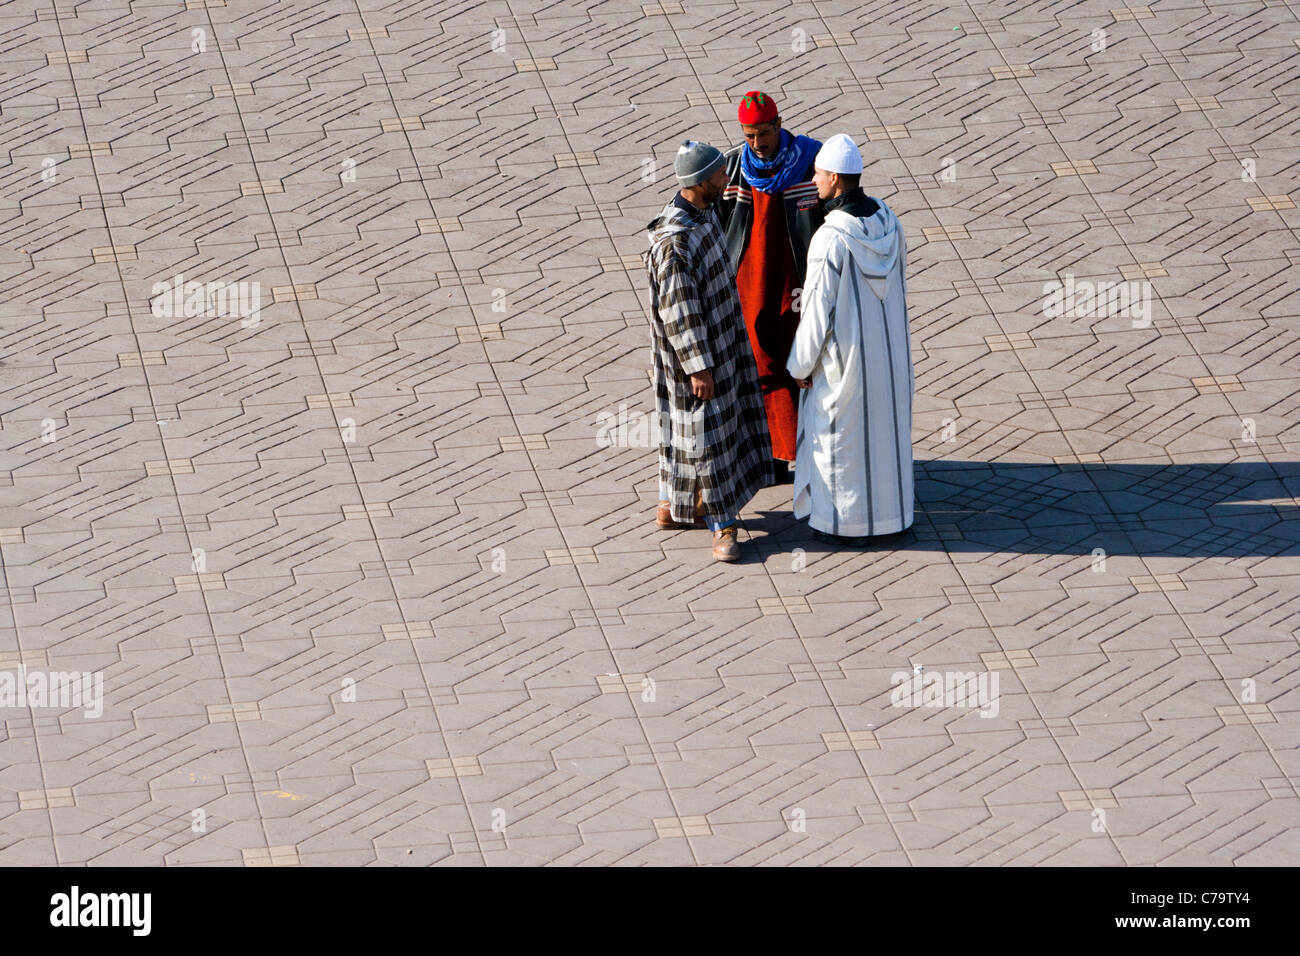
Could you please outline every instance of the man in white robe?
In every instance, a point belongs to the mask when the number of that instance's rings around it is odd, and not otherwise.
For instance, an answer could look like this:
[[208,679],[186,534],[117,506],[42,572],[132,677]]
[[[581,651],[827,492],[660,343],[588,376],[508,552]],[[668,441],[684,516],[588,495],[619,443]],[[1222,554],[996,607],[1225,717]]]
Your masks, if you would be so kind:
[[799,410],[793,510],[824,538],[845,544],[862,543],[862,538],[898,533],[910,527],[915,517],[911,432],[914,383],[905,295],[905,240],[900,222],[884,203],[865,195],[859,185],[862,157],[853,139],[842,134],[830,138],[816,156],[814,179],[826,218],[811,240],[801,317],[786,370],[803,386]]

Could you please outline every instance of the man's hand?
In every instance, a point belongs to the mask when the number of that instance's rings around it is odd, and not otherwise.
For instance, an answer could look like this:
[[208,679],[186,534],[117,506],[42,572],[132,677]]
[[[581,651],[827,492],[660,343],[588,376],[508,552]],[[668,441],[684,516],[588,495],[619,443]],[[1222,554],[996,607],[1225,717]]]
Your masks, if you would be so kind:
[[811,379],[794,379],[799,388],[803,389],[810,388],[812,384]]
[[715,384],[709,369],[690,375],[692,391],[696,398],[707,401],[713,399],[715,392]]

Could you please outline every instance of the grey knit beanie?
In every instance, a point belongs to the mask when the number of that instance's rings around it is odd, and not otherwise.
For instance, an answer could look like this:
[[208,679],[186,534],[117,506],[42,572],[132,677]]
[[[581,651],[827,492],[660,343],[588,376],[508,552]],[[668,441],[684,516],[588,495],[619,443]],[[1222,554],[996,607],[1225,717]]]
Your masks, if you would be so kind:
[[674,168],[679,184],[684,187],[694,186],[708,179],[725,161],[723,154],[717,149],[702,142],[687,140],[679,149],[675,157]]

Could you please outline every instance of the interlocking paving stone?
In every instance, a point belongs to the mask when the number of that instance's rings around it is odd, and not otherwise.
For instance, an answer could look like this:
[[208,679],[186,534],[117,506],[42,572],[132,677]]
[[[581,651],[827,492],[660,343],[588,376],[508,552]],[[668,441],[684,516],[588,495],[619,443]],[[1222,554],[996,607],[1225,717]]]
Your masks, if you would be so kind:
[[[1272,864],[1295,862],[1300,821],[1295,762],[1300,622],[1300,320],[1295,4],[1167,0],[1148,5],[789,4],[724,0],[548,6],[432,0],[372,6],[291,2],[63,5],[17,0],[0,9],[9,40],[1,81],[5,215],[0,221],[0,863],[37,865]],[[777,98],[788,128],[821,137],[848,131],[864,148],[867,190],[891,204],[906,228],[916,373],[917,523],[900,541],[836,551],[789,517],[788,485],[762,490],[745,514],[740,565],[711,562],[706,531],[656,531],[643,226],[672,194],[671,158],[682,138],[736,142],[735,100],[755,86]],[[58,673],[102,676],[102,714],[78,699],[15,702],[14,678]],[[1051,284],[1127,284],[1104,309],[1089,296],[1049,310]]]

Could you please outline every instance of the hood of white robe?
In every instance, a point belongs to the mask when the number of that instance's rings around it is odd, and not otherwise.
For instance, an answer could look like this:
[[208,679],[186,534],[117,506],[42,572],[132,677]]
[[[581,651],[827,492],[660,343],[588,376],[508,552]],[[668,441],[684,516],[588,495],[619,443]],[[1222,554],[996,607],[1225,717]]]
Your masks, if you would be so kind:
[[888,277],[897,264],[902,247],[902,228],[898,219],[886,205],[876,199],[879,208],[873,215],[859,218],[837,209],[827,214],[822,229],[830,229],[844,238],[849,246],[852,260],[877,298],[884,300],[888,293]]

